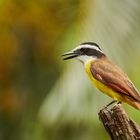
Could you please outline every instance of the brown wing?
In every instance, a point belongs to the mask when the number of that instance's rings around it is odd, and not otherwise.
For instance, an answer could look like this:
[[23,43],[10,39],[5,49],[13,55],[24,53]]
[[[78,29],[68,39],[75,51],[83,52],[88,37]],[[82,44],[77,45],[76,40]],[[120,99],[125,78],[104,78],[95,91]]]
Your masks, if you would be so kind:
[[94,61],[93,63],[92,61],[92,64],[90,68],[91,72],[96,79],[108,86],[113,90],[119,93],[123,94],[129,98],[134,99],[132,100],[139,101],[140,103],[140,97],[138,92],[134,85],[132,83],[124,72],[118,67],[112,63],[106,58],[105,57],[102,61],[102,59]]

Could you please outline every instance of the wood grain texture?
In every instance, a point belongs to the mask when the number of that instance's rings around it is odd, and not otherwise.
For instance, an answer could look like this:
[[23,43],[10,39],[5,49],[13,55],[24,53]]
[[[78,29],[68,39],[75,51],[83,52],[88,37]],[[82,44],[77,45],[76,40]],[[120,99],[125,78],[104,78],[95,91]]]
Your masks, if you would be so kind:
[[104,108],[101,110],[100,111],[98,115],[99,115],[99,118],[103,124],[107,132],[110,136],[112,140],[140,140],[140,129],[139,125],[135,123],[132,119],[130,119],[124,110],[121,106],[121,105],[116,104],[118,105],[116,105],[110,110],[106,108]]

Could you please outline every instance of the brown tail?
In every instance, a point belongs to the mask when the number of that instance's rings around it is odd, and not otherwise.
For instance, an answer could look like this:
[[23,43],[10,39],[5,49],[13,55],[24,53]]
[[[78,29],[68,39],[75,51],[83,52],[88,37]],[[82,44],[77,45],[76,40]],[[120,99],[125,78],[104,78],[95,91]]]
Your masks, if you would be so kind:
[[140,110],[140,102],[134,102],[135,107],[134,105],[134,107],[139,110]]
[[129,102],[129,104],[130,104],[135,108],[139,110],[140,110],[140,102],[136,101],[132,101],[134,102]]

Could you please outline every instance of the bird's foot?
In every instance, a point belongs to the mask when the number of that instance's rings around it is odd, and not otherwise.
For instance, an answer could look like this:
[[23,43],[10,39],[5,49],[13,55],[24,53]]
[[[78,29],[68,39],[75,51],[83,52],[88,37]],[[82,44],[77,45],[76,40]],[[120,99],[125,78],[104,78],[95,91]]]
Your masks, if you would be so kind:
[[[106,105],[104,108],[107,108],[111,105],[115,103],[117,104],[120,105],[123,103],[121,101],[113,100],[113,101]],[[118,103],[116,103],[116,102],[117,102]]]
[[113,101],[106,105],[105,108],[106,108],[113,104],[117,102],[117,100],[113,100]]
[[120,101],[118,101],[117,104],[120,105],[123,103]]

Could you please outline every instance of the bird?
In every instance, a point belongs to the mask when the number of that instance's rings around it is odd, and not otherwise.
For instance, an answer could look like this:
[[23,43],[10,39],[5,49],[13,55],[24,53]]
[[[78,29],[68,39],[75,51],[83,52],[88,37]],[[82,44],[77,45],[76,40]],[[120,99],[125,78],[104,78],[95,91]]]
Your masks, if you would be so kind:
[[112,62],[102,50],[99,45],[93,42],[85,42],[78,45],[78,46],[69,52],[63,54],[63,60],[67,60],[75,58],[76,59],[83,63],[85,70],[87,73],[93,84],[98,89],[103,93],[107,95],[112,98],[113,98],[113,101],[106,106],[107,107],[116,102],[118,103],[122,103],[122,102],[126,103],[135,108],[139,110],[140,110],[140,96],[139,92],[127,75],[122,69]]

